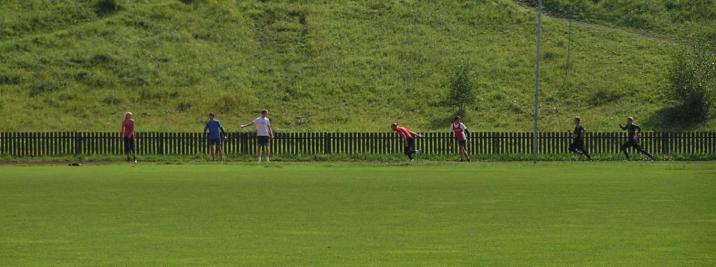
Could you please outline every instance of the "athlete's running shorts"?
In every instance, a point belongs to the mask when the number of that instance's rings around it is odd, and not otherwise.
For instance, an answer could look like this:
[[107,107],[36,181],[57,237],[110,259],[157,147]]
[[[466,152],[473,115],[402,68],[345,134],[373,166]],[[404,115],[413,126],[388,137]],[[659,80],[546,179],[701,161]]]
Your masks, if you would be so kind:
[[270,140],[269,136],[257,136],[257,145],[262,146],[268,146],[270,144]]
[[222,139],[220,138],[210,138],[209,141],[209,145],[211,146],[215,145],[219,145],[219,147],[222,143]]

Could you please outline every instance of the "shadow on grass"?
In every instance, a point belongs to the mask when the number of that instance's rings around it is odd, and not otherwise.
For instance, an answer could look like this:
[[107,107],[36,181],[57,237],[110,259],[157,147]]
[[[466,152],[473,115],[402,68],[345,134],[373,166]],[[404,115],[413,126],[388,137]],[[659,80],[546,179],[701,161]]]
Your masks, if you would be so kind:
[[651,129],[658,130],[674,130],[679,131],[692,129],[703,121],[698,118],[698,117],[691,114],[688,110],[689,109],[682,106],[674,106],[670,107],[662,108],[644,121],[644,125]]

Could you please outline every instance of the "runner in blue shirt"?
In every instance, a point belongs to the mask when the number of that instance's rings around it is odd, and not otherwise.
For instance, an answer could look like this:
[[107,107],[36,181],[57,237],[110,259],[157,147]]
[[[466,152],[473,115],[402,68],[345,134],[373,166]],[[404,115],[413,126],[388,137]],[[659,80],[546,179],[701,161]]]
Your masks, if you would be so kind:
[[223,161],[223,155],[222,142],[223,138],[226,134],[220,122],[215,119],[215,115],[213,112],[209,114],[209,119],[206,124],[204,130],[204,134],[207,135],[208,141],[208,146],[211,156],[211,160],[215,160],[215,154],[219,154],[218,155],[219,160]]

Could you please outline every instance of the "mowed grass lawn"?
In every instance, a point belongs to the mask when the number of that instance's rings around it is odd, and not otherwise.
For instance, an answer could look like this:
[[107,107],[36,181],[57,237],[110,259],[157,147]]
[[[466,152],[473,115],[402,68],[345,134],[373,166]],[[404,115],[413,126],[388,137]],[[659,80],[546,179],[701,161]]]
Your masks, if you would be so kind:
[[542,163],[536,166],[528,163],[475,163],[466,165],[429,163],[407,165],[349,164],[345,163],[287,164],[265,165],[118,165],[71,167],[64,166],[0,167],[0,265],[132,266],[151,265],[345,266],[496,265],[691,265],[712,266],[716,265],[716,163]]

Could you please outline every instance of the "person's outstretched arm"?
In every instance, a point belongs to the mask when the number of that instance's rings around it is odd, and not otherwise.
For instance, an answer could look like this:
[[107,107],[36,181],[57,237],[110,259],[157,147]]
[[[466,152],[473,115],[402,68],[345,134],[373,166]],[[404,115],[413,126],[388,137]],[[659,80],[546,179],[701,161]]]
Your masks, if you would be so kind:
[[417,137],[418,137],[422,138],[423,136],[415,132],[411,131],[410,132],[411,134]]
[[622,126],[622,124],[619,124],[619,126],[622,130],[626,130],[627,129],[626,126]]
[[240,128],[244,128],[255,124],[255,121],[252,121],[248,123],[240,126]]

